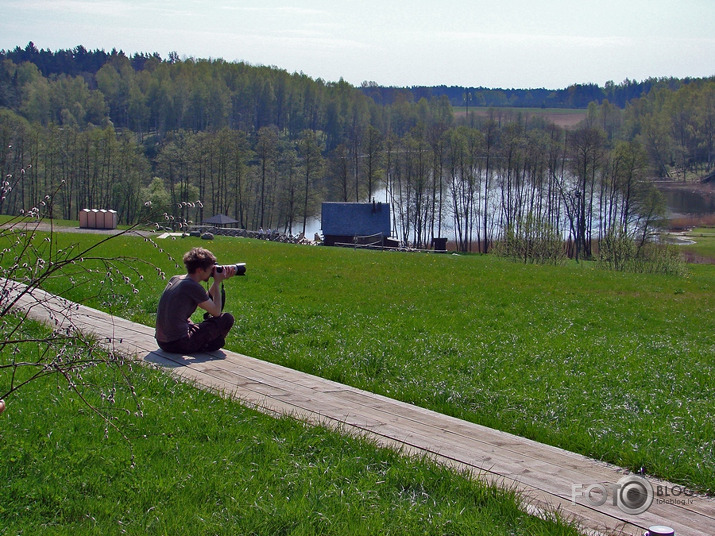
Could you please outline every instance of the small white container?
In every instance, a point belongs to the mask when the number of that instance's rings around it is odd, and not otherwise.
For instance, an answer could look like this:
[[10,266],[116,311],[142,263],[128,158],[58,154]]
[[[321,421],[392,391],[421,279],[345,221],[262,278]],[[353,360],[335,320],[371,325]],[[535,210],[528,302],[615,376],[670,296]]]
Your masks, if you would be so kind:
[[643,536],[675,536],[675,532],[672,528],[665,526],[651,526],[648,530]]

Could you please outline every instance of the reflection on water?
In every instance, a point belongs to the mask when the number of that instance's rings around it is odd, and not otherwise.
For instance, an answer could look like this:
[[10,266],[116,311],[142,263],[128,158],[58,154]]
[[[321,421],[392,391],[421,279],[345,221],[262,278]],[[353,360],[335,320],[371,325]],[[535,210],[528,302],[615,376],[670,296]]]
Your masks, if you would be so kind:
[[669,213],[673,216],[690,215],[699,215],[715,214],[715,189],[704,187],[689,187],[670,185],[661,185],[660,189],[665,198]]
[[[700,184],[685,185],[665,182],[657,185],[664,196],[670,217],[695,216],[701,216],[715,214],[715,186]],[[321,233],[321,226],[320,215],[307,219],[305,237],[312,239],[316,232]],[[374,194],[373,198],[386,202],[390,202],[383,188]],[[302,230],[303,226],[302,219],[293,223],[293,234],[297,236]],[[399,236],[398,232],[393,229],[392,236]],[[446,233],[450,235],[450,239],[455,239],[451,233]]]

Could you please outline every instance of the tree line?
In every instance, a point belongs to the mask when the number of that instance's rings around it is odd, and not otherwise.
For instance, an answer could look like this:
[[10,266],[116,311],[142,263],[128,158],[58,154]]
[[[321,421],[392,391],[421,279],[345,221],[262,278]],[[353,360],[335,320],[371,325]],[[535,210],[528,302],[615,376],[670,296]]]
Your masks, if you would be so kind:
[[434,238],[453,234],[460,250],[487,250],[507,236],[555,234],[568,237],[572,255],[588,257],[593,253],[593,241],[618,231],[643,241],[663,213],[663,203],[649,178],[668,177],[683,179],[712,171],[715,78],[653,83],[646,92],[621,107],[602,97],[589,101],[585,123],[569,131],[532,116],[527,122],[519,110],[492,108],[487,116],[469,116],[456,111],[447,93],[419,96],[407,90],[393,92],[388,103],[371,95],[369,84],[357,89],[342,80],[333,83],[274,68],[220,60],[162,59],[156,54],[91,53],[83,49],[53,53],[28,49],[0,53],[0,166],[4,176],[0,212],[14,214],[42,203],[45,195],[59,186],[56,218],[76,219],[81,208],[113,208],[123,223],[135,223],[147,209],[155,221],[198,222],[216,213],[229,214],[248,229],[269,228],[305,233],[307,220],[318,213],[321,201],[365,201],[381,195],[393,206],[393,227],[402,241],[419,247],[429,246]]
[[[600,102],[605,99],[622,108],[632,99],[641,97],[656,87],[666,87],[673,90],[694,80],[690,78],[653,77],[642,81],[626,79],[619,84],[608,80],[603,87],[596,84],[574,84],[562,89],[532,88],[527,89],[448,86],[383,87],[374,82],[364,81],[359,89],[379,104],[392,104],[400,97],[416,102],[423,98],[429,99],[445,95],[453,106],[500,107],[585,108],[593,101]],[[73,76],[84,74],[94,76],[112,57],[124,55],[121,51],[88,50],[80,45],[72,49],[54,51],[38,48],[31,42],[23,48],[17,46],[12,50],[0,51],[0,60],[9,59],[17,64],[27,62],[35,64],[44,77],[63,74]],[[134,70],[141,71],[163,60],[158,53],[137,53],[128,58]],[[172,52],[167,60],[171,63],[178,62],[178,56]]]
[[362,82],[360,89],[378,103],[390,104],[401,95],[406,95],[414,101],[424,98],[428,99],[445,95],[454,107],[507,107],[540,108],[587,108],[591,102],[601,102],[605,100],[622,108],[631,100],[643,96],[655,88],[665,87],[674,90],[695,80],[690,78],[681,79],[662,77],[648,79],[641,81],[627,79],[617,84],[612,81],[606,82],[604,86],[593,84],[574,84],[562,89],[533,88],[527,89],[448,86],[414,86],[406,88],[380,86],[373,82]]

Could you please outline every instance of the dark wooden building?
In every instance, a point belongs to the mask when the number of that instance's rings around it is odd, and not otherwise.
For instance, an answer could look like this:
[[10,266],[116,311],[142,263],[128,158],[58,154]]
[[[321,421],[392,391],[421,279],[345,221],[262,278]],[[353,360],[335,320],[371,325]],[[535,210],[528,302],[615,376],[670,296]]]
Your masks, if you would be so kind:
[[353,243],[385,246],[391,234],[390,213],[389,204],[374,201],[370,203],[350,203],[328,202],[322,203],[321,225],[325,245],[332,246],[338,243],[355,244]]

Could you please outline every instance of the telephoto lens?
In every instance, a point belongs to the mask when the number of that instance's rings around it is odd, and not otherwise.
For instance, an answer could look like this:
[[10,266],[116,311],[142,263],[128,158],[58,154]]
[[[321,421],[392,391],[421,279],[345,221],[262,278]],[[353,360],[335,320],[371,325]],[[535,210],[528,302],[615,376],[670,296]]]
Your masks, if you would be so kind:
[[217,273],[222,273],[225,267],[233,267],[235,270],[235,275],[245,275],[246,269],[246,263],[237,263],[233,265],[216,265],[215,269]]

